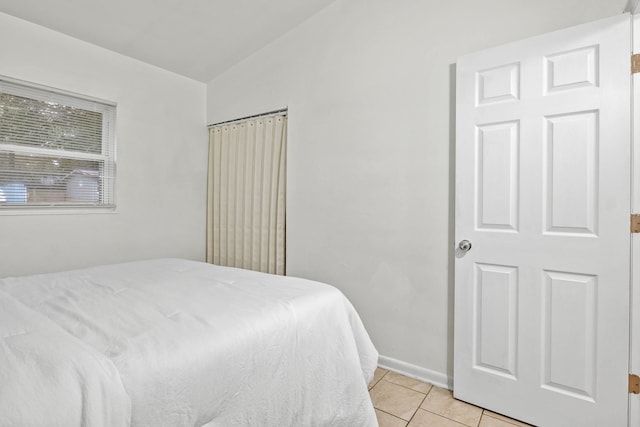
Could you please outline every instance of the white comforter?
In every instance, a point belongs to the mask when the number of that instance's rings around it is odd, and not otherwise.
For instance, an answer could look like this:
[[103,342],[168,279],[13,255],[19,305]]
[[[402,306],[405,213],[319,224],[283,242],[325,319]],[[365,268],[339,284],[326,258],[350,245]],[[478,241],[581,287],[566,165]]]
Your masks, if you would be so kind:
[[377,363],[377,353],[350,302],[332,286],[295,278],[283,277],[175,259],[136,262],[60,273],[0,280],[0,425],[30,426],[190,426],[225,427],[240,426],[273,427],[339,426],[377,426],[367,387]]

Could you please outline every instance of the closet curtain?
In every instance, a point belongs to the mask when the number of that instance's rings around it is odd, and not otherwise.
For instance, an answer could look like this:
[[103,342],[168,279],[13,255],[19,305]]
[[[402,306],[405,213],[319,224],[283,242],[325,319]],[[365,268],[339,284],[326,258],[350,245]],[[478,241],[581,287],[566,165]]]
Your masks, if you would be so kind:
[[210,128],[207,236],[207,262],[219,265],[243,268],[281,275],[285,275],[285,206],[287,113],[214,126]]

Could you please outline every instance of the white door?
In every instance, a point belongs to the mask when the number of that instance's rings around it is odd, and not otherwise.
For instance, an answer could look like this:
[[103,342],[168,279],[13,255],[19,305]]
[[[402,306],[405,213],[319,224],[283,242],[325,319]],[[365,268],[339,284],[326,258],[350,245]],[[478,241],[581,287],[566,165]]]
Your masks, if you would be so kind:
[[630,184],[630,15],[622,15],[513,43],[460,58],[457,63],[456,194],[456,243],[469,251],[456,249],[454,381],[454,394],[458,398],[538,426],[572,427],[576,426],[619,427],[627,425],[628,402],[627,383],[629,350]]

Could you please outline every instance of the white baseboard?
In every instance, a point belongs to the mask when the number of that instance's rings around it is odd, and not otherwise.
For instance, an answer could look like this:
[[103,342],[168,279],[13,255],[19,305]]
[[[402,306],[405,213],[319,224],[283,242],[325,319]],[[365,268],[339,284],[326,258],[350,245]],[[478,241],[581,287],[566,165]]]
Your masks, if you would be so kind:
[[439,387],[451,390],[453,389],[453,379],[445,374],[417,366],[412,364],[388,357],[380,355],[378,365],[382,368],[428,383],[432,384]]

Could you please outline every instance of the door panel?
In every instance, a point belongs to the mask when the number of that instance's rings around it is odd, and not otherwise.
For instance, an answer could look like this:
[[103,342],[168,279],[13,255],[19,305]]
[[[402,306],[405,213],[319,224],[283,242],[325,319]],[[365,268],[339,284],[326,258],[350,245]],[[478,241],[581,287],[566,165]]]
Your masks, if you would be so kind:
[[456,250],[454,391],[455,397],[539,426],[627,426],[627,382],[629,342],[630,84],[630,16],[622,15],[463,56],[457,62],[456,241],[469,240],[473,245],[468,252]]
[[474,310],[476,314],[474,338],[476,344],[474,361],[474,365],[493,374],[505,376],[514,379],[516,374],[517,314],[517,289],[518,271],[517,267],[485,264],[476,264],[476,270],[474,279],[475,305]]
[[598,111],[588,111],[545,117],[544,125],[546,129],[544,145],[545,155],[543,159],[544,181],[545,233],[574,233],[597,236],[598,189],[598,180],[597,167],[599,163],[598,138]]
[[518,159],[519,127],[517,122],[507,122],[503,123],[478,126],[477,131],[478,172],[477,183],[478,202],[477,223],[478,228],[508,230],[516,231],[518,218]]
[[542,387],[552,391],[581,398],[593,402],[595,397],[596,367],[595,362],[597,333],[596,328],[596,307],[597,277],[592,275],[577,274],[562,272],[544,271],[544,280],[542,309],[543,313],[542,360]]

